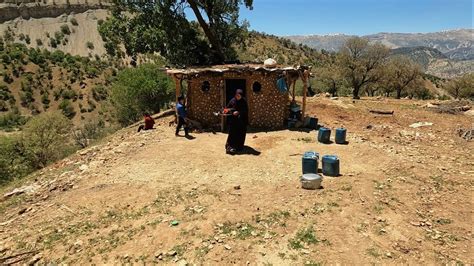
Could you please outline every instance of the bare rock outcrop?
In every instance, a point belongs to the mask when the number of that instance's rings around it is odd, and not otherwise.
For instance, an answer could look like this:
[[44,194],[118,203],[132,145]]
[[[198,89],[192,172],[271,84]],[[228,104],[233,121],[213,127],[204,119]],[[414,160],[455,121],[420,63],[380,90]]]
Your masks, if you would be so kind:
[[63,14],[78,13],[82,13],[88,10],[97,9],[106,9],[110,2],[111,1],[103,0],[45,0],[41,1],[37,0],[0,0],[0,23],[18,18],[28,19],[33,18],[57,17]]

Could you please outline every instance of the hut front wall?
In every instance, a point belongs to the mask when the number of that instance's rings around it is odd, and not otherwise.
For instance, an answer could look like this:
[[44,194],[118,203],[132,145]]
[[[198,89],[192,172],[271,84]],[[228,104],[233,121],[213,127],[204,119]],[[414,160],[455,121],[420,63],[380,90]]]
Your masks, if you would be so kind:
[[[221,108],[225,99],[225,79],[246,79],[246,96],[249,108],[249,123],[251,127],[275,129],[282,127],[288,115],[288,108],[289,100],[288,93],[281,93],[276,86],[276,81],[278,77],[278,73],[271,73],[260,71],[242,73],[234,72],[228,72],[221,74],[209,73],[211,74],[201,74],[189,81],[189,95],[190,100],[189,107],[189,113],[190,117],[199,121],[205,125],[211,126],[220,124],[220,118],[212,114]],[[201,88],[204,81],[210,82],[210,91],[204,92]],[[261,85],[261,92],[254,92],[252,88],[255,82],[259,82]]]

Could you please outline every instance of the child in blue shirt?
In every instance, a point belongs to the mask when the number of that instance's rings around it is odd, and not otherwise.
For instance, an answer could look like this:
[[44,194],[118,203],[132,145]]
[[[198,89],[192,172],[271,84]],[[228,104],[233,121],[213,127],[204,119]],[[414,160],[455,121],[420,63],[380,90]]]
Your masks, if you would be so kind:
[[178,122],[175,134],[175,136],[179,136],[179,130],[182,128],[180,127],[184,127],[185,135],[187,137],[189,137],[189,129],[186,122],[186,116],[187,114],[185,104],[185,99],[183,96],[179,96],[178,98],[178,102],[176,106],[178,118]]

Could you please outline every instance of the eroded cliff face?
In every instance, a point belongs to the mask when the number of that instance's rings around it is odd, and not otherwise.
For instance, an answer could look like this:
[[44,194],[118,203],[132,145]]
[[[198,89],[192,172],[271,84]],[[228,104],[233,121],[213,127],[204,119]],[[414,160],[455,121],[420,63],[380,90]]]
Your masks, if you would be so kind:
[[63,14],[78,13],[82,13],[88,10],[95,9],[105,9],[110,2],[106,0],[40,0],[0,0],[0,23],[1,23],[19,18],[27,19],[36,18],[57,17]]
[[[108,15],[108,11],[104,9],[96,9],[78,13],[61,14],[55,17],[32,18],[28,19],[18,18],[0,23],[0,37],[7,31],[13,32],[14,36],[15,42],[23,43],[29,47],[45,49],[52,51],[58,49],[70,54],[84,56],[93,57],[97,55],[102,56],[106,53],[102,39],[97,29],[99,21],[105,20]],[[61,27],[68,26],[70,34],[61,34]],[[60,34],[62,36],[61,40],[57,39]],[[75,21],[74,25],[71,21]],[[29,38],[29,42],[25,41]]]

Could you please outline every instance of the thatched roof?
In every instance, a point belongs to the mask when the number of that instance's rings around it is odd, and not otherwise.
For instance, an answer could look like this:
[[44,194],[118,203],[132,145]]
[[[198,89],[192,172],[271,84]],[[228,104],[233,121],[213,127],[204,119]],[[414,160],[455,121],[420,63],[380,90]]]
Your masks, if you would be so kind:
[[252,72],[256,71],[277,72],[277,73],[286,71],[287,73],[291,72],[295,73],[306,68],[303,66],[297,66],[293,67],[289,66],[283,66],[269,67],[262,64],[228,64],[226,65],[217,65],[201,67],[192,67],[181,69],[167,69],[166,72],[169,75],[189,75],[206,73],[208,72],[213,73],[236,72]]

